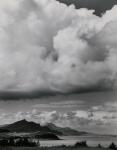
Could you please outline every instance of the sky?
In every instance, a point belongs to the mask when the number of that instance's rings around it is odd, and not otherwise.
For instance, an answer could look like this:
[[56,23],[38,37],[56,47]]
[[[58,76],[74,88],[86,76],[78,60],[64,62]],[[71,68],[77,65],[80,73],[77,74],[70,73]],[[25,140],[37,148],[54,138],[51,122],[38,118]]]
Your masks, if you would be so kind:
[[64,3],[68,5],[73,4],[75,4],[75,6],[77,9],[80,8],[86,8],[95,10],[95,12],[94,13],[99,16],[101,16],[105,11],[111,9],[115,4],[116,6],[117,2],[116,0],[57,0]]
[[[116,1],[104,1],[96,0],[94,6],[94,1],[79,1],[79,5],[67,5],[55,0],[2,0],[0,2],[0,80],[0,125],[11,123],[25,118],[25,119],[37,122],[41,124],[51,123],[51,122],[63,127],[68,126],[79,130],[97,132],[107,134],[117,134],[116,128],[117,124],[117,93],[116,95],[117,87],[117,50],[117,10]],[[95,5],[100,7],[94,7]]]

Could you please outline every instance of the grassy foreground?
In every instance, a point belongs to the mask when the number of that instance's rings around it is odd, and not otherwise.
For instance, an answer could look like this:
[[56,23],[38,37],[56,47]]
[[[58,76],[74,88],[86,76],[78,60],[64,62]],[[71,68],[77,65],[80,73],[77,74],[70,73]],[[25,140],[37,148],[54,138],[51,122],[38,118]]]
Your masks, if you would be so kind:
[[24,147],[26,148],[22,147],[17,148],[19,147],[7,147],[9,148],[5,147],[7,148],[3,147],[5,148],[0,147],[0,150],[111,150],[107,148],[98,148],[94,147],[96,148],[92,147],[89,147],[85,148],[81,147],[77,147],[67,146],[68,147],[64,146],[57,146],[55,147],[46,147],[32,148],[26,147],[28,148]]
[[117,148],[115,144],[114,143],[110,144],[109,148],[106,148],[102,147],[99,143],[98,147],[89,147],[86,142],[87,141],[83,141],[81,142],[77,142],[75,145],[69,146],[62,145],[60,146],[44,147],[21,147],[23,146],[19,147],[20,146],[12,147],[0,147],[0,150],[117,150]]

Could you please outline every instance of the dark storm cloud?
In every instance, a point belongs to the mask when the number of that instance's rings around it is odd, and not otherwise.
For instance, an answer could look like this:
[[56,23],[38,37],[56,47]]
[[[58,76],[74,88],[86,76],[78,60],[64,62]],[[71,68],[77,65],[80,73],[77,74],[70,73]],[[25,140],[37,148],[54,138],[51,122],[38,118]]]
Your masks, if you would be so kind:
[[68,5],[74,4],[76,8],[83,8],[94,9],[95,10],[95,14],[100,16],[101,14],[105,12],[105,11],[111,9],[115,4],[116,6],[117,2],[116,0],[57,0],[60,2],[64,3]]
[[14,92],[16,91],[12,92],[8,92],[4,91],[6,92],[0,92],[0,100],[16,100],[27,99],[40,98],[47,97],[45,98],[49,97],[59,95],[60,93],[51,92],[47,91],[48,92],[44,91],[40,92],[42,91],[32,91],[28,92],[30,91],[26,92]]
[[89,88],[77,89],[77,88],[74,90],[70,91],[66,93],[51,91],[30,91],[26,92],[16,91],[12,92],[14,91],[8,91],[0,92],[0,100],[19,100],[24,99],[28,99],[32,100],[30,99],[41,98],[48,98],[55,97],[55,100],[59,96],[63,97],[67,97],[68,99],[68,97],[73,95],[77,97],[78,93],[79,94],[83,95],[82,94],[92,93],[90,92],[94,93],[96,92],[97,94],[102,91],[105,92],[112,91],[112,89],[108,89],[106,86],[106,88],[102,88],[98,87],[97,89],[97,87],[95,88],[93,87],[91,88],[87,87]]

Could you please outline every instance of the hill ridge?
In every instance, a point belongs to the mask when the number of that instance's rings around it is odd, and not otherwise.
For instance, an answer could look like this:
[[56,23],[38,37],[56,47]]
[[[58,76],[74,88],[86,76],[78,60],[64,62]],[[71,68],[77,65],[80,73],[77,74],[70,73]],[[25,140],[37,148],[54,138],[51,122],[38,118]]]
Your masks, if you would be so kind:
[[40,132],[40,134],[45,133],[51,133],[62,136],[63,135],[81,135],[88,134],[86,133],[88,132],[78,131],[74,129],[72,129],[68,127],[63,127],[65,128],[54,125],[56,124],[49,123],[43,126],[38,123],[32,121],[28,121],[25,119],[21,120],[15,122],[11,124],[6,125],[0,128],[1,129],[7,130],[11,132],[21,133],[25,132],[23,133],[29,133]]

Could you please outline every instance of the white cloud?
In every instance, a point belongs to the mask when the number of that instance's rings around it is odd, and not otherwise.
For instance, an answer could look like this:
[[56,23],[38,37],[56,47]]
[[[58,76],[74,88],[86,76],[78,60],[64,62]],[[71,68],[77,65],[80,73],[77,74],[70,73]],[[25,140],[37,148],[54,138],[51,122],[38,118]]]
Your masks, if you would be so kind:
[[69,7],[54,0],[21,0],[20,2],[16,0],[12,0],[12,2],[8,0],[0,0],[0,15],[1,13],[0,22],[0,90],[28,90],[47,90],[64,92],[68,92],[69,90],[84,89],[93,87],[93,88],[112,88],[116,86],[117,72],[116,66],[117,58],[117,54],[116,50],[117,46],[116,38],[117,34],[116,32],[117,16],[116,18],[117,7],[116,6],[111,10],[107,12],[104,16],[100,18],[94,15],[93,16],[93,12],[86,9],[82,9],[76,10],[73,5]]

